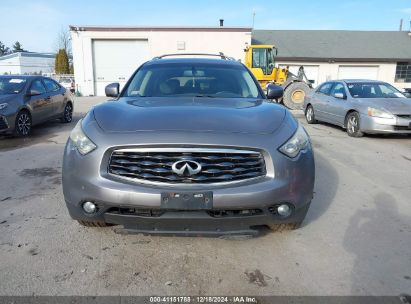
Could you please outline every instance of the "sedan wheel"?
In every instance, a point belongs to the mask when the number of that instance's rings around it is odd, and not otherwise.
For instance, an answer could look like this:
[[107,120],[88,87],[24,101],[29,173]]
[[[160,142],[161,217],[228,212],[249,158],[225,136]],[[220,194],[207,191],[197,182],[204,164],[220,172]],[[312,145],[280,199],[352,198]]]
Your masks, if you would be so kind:
[[317,122],[317,120],[315,119],[313,107],[310,105],[309,105],[306,110],[305,116],[308,123],[309,124],[313,124]]
[[16,118],[15,132],[14,132],[16,136],[22,137],[27,136],[29,135],[31,131],[31,127],[32,123],[30,114],[26,111],[19,112]]
[[70,123],[72,120],[73,107],[72,106],[70,103],[67,103],[64,109],[63,118],[63,122],[68,123]]
[[352,137],[359,137],[363,136],[363,134],[360,130],[360,118],[358,113],[356,112],[351,112],[353,113],[349,113],[347,117],[347,125],[346,123],[347,131],[348,135]]

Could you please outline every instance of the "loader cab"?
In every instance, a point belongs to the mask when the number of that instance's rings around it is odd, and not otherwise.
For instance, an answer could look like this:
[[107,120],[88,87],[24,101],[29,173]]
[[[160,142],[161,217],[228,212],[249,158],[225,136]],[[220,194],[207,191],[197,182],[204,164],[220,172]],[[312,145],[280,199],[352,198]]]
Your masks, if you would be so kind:
[[245,64],[251,71],[257,79],[262,87],[264,89],[267,83],[273,82],[281,85],[285,81],[286,77],[286,69],[279,69],[275,67],[276,63],[275,61],[278,51],[276,47],[272,45],[250,45],[245,50]]
[[271,75],[273,70],[275,66],[275,60],[274,53],[275,55],[277,50],[275,47],[259,48],[252,48],[252,68],[259,68],[261,69],[263,74],[266,75]]

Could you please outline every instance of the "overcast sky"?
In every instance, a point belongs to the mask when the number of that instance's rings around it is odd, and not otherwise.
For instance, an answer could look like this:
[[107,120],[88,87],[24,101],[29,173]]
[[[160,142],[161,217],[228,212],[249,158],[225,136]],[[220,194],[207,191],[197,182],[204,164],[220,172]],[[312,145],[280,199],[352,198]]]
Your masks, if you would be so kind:
[[0,40],[9,47],[17,40],[21,42],[24,48],[30,51],[38,51],[43,52],[54,51],[57,32],[63,27],[68,29],[68,25],[114,25],[139,26],[143,25],[164,26],[217,26],[219,18],[225,18],[225,26],[252,26],[253,12],[255,10],[255,29],[322,29],[365,30],[398,30],[400,19],[404,18],[404,29],[410,29],[411,11],[411,0],[294,0],[290,1],[264,0],[159,0],[143,1],[121,0],[110,1],[62,0],[36,1],[23,0],[19,1],[10,1],[0,0],[1,12]]

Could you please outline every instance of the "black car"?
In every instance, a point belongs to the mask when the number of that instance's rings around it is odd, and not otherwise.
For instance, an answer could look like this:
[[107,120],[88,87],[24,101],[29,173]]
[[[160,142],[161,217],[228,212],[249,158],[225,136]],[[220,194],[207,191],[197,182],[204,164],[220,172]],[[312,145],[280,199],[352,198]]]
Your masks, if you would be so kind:
[[28,76],[24,75],[18,76],[9,75],[5,76],[0,76],[0,134],[7,133],[11,133],[17,136],[29,136],[32,126],[48,120],[60,118],[64,122],[68,123],[72,121],[73,103],[72,97],[67,90],[51,78],[39,76]]

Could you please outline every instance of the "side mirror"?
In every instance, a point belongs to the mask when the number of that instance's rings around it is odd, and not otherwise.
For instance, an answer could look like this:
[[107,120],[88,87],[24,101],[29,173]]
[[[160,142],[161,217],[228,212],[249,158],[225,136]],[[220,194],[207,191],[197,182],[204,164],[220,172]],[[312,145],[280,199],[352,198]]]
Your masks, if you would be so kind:
[[334,97],[340,99],[346,99],[346,96],[342,93],[337,92],[337,93],[334,94]]
[[411,92],[404,92],[402,93],[405,97],[410,98],[411,98]]
[[105,95],[108,97],[113,97],[117,98],[119,94],[119,83],[110,83],[112,84],[108,84],[105,88]]
[[27,96],[36,96],[41,95],[41,92],[40,92],[36,90],[30,89],[27,94]]
[[284,92],[283,88],[280,86],[273,84],[271,84],[271,83],[267,85],[267,93],[266,95],[268,99],[276,99],[276,100],[282,97]]

